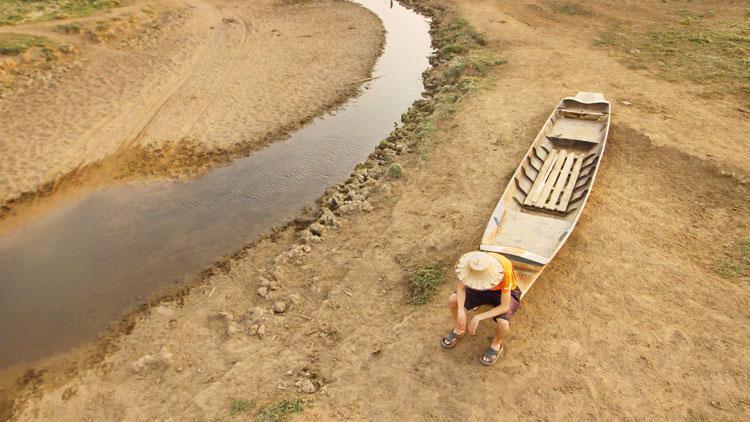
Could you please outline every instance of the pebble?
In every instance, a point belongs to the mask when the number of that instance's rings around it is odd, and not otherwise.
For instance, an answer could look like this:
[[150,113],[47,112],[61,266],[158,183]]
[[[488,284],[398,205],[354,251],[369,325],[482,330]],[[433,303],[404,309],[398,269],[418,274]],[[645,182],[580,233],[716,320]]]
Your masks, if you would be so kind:
[[279,314],[284,313],[287,309],[287,305],[285,302],[281,301],[275,301],[272,306],[272,308],[273,312]]
[[311,380],[307,378],[303,378],[298,380],[295,384],[300,392],[308,394],[312,394],[318,390],[318,386]]
[[322,224],[318,223],[314,223],[310,225],[309,230],[313,235],[318,236],[322,236],[325,230],[325,228]]
[[173,355],[164,345],[160,350],[158,354],[148,354],[143,356],[131,364],[131,371],[138,373],[142,373],[148,370],[155,370],[153,369],[164,370],[171,365]]
[[264,286],[262,286],[258,288],[257,291],[258,296],[262,297],[266,297],[268,293],[268,287]]
[[339,224],[338,220],[331,210],[328,209],[324,209],[319,219],[320,224],[333,227],[337,227]]

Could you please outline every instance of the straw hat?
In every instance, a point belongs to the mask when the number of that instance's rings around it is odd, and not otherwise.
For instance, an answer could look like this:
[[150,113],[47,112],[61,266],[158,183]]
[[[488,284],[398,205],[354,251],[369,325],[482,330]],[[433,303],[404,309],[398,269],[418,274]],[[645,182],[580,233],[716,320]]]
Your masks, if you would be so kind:
[[458,279],[471,289],[480,290],[487,290],[497,285],[503,278],[504,274],[504,270],[500,262],[487,253],[479,251],[472,251],[461,256],[456,265],[456,272]]

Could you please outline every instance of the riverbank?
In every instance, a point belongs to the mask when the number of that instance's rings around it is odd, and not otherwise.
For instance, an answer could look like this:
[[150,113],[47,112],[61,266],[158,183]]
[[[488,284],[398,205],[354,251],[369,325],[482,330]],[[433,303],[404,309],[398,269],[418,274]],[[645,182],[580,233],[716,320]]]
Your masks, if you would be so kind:
[[[237,4],[219,1],[186,0],[138,1],[85,17],[0,27],[0,32],[35,36],[65,51],[48,55],[52,47],[32,48],[16,56],[4,57],[6,82],[0,104],[2,114],[0,147],[5,155],[0,167],[0,212],[7,217],[11,210],[62,190],[70,192],[105,185],[115,180],[156,177],[187,178],[202,174],[217,163],[226,162],[288,136],[290,132],[356,94],[361,86],[353,82],[367,78],[385,39],[376,15],[347,1],[289,2],[266,1]],[[38,55],[46,60],[30,60]]]
[[[586,14],[553,13],[560,2],[414,2],[435,15],[436,68],[425,79],[435,101],[419,102],[405,117],[406,122],[346,184],[332,188],[320,202],[331,211],[304,219],[247,249],[186,294],[159,303],[138,315],[98,362],[27,375],[25,388],[17,396],[19,419],[56,418],[113,420],[167,418],[232,420],[252,415],[299,414],[306,419],[452,419],[459,415],[480,419],[496,417],[558,419],[746,419],[750,392],[744,379],[749,367],[747,241],[750,236],[748,144],[740,138],[750,124],[732,96],[702,94],[701,84],[667,82],[648,70],[626,67],[617,53],[594,43],[601,36],[590,17],[661,21],[680,16],[671,8],[633,8],[639,2],[627,2],[619,8],[590,6]],[[492,331],[487,325],[449,352],[438,345],[451,323],[443,300],[454,288],[448,280],[439,288],[438,297],[423,306],[409,305],[408,274],[431,263],[448,271],[459,254],[477,246],[491,210],[543,121],[560,98],[579,90],[602,91],[614,104],[612,132],[596,186],[576,231],[525,299],[513,322],[505,357],[490,369],[477,363]],[[712,3],[718,16],[737,14]],[[509,387],[510,395],[495,394]]]

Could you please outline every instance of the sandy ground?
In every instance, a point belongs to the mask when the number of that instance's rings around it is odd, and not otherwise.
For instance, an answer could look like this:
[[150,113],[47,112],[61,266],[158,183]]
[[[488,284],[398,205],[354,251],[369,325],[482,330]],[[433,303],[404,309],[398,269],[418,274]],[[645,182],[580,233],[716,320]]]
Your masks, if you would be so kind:
[[354,94],[359,87],[351,82],[367,77],[384,40],[377,17],[365,9],[343,1],[306,2],[269,0],[245,2],[190,0],[133,1],[128,6],[74,21],[82,25],[81,34],[61,34],[55,29],[61,22],[4,27],[3,31],[45,35],[80,52],[60,71],[54,67],[15,85],[17,89],[0,99],[0,151],[0,205],[37,191],[49,192],[72,174],[86,172],[83,182],[137,175],[162,174],[180,176],[202,171],[220,156],[245,153],[284,136],[289,131]]
[[[750,412],[749,293],[747,278],[722,278],[716,273],[717,258],[736,255],[736,242],[750,238],[750,145],[743,136],[750,128],[748,116],[735,110],[730,99],[697,97],[695,85],[667,83],[647,72],[629,69],[607,50],[591,46],[598,29],[590,17],[549,14],[548,2],[485,1],[453,3],[453,10],[487,35],[487,48],[509,61],[488,74],[489,85],[458,103],[455,116],[439,124],[426,152],[401,156],[405,176],[367,189],[374,211],[340,216],[341,228],[323,230],[323,240],[307,254],[286,254],[298,235],[290,228],[262,241],[181,300],[166,302],[138,316],[132,331],[116,340],[114,350],[98,363],[80,369],[74,364],[44,373],[30,373],[18,402],[19,420],[242,420],[246,413],[230,411],[239,399],[261,406],[298,397],[310,399],[299,419],[410,420],[494,419],[585,420],[746,420]],[[505,357],[490,369],[477,362],[493,331],[484,322],[476,337],[466,338],[452,351],[443,351],[438,342],[451,326],[444,298],[454,289],[450,280],[440,288],[439,299],[418,308],[407,303],[406,269],[436,261],[449,268],[458,256],[478,244],[488,216],[533,137],[558,100],[581,89],[604,92],[614,103],[613,127],[596,187],[573,235],[524,300],[513,321]],[[661,19],[665,10],[630,1],[616,7],[594,8],[598,20]],[[274,315],[270,305],[278,299],[291,305],[283,314]],[[275,279],[265,298],[255,291]],[[578,31],[564,32],[570,24],[581,24]],[[262,325],[262,336],[247,335]]]

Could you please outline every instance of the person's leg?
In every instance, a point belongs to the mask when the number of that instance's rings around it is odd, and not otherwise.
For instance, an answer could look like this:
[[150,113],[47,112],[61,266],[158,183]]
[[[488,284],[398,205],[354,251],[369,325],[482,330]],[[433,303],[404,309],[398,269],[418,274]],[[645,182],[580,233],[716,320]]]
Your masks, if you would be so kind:
[[457,326],[458,312],[457,293],[452,293],[449,297],[449,305],[451,313],[454,323],[454,332],[457,334],[463,334],[463,330],[458,330]]
[[503,344],[504,339],[506,338],[509,333],[510,329],[509,322],[501,317],[497,319],[495,335],[492,341],[491,346],[494,350],[499,351]]
[[481,358],[481,362],[485,365],[490,366],[494,364],[502,353],[503,349],[503,342],[509,332],[509,322],[502,318],[496,318],[496,328],[495,335],[490,346]]
[[[455,328],[444,337],[441,342],[443,347],[447,348],[451,348],[455,346],[457,342],[459,337],[463,335],[463,330],[459,331]],[[458,308],[457,297],[456,293],[452,293],[449,298],[449,305],[450,309],[454,322],[454,328],[457,324],[458,314]]]

